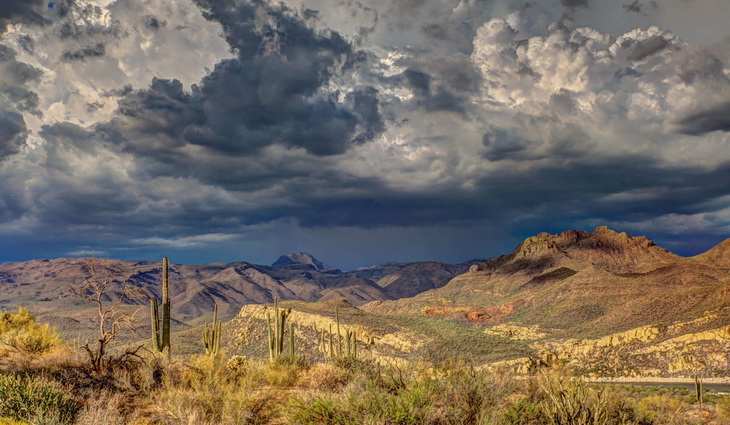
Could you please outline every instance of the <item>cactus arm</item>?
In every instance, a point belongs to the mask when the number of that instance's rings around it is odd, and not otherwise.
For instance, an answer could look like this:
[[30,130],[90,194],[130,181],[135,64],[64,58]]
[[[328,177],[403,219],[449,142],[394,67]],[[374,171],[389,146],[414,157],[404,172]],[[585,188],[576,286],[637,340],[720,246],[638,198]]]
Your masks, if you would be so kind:
[[153,348],[157,351],[162,351],[159,324],[159,313],[158,306],[156,297],[150,300],[150,305],[151,311],[150,315],[151,319],[151,328],[152,340]]
[[203,332],[203,342],[206,355],[217,356],[220,352],[220,346],[222,323],[217,318],[218,309],[216,303],[214,306],[214,318],[210,329],[206,322]]
[[342,355],[342,338],[340,328],[340,324],[339,307],[336,307],[336,317],[337,337],[337,341],[338,355]]
[[161,346],[163,350],[166,349],[168,357],[169,358],[171,354],[170,339],[170,323],[171,305],[169,293],[169,262],[167,257],[163,257],[162,284],[162,323]]
[[267,326],[269,346],[269,351],[270,361],[274,362],[275,356],[274,351],[275,347],[274,340],[274,336],[272,330],[272,324],[271,317],[268,311],[267,312]]

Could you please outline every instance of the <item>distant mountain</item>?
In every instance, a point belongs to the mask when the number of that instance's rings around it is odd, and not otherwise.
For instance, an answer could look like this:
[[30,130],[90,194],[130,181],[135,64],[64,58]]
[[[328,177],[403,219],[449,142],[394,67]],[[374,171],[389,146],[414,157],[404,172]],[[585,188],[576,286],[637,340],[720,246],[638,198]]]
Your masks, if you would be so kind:
[[365,269],[360,269],[352,273],[359,277],[371,280],[384,288],[387,293],[396,299],[414,296],[422,292],[441,287],[447,283],[454,277],[467,271],[471,265],[485,262],[485,259],[478,259],[458,264],[450,264],[437,262],[389,263]]
[[305,252],[297,252],[282,256],[275,262],[271,266],[272,269],[278,269],[293,265],[310,265],[316,270],[321,272],[334,271],[335,269],[325,264],[314,257],[310,254]]
[[[270,267],[243,262],[196,265],[170,265],[171,300],[173,307],[173,317],[180,329],[207,319],[216,302],[223,319],[233,317],[244,305],[270,303],[277,297],[282,300],[297,300],[310,302],[343,299],[356,306],[375,300],[389,300],[413,295],[421,291],[445,285],[451,278],[467,270],[468,265],[454,265],[432,262],[402,264],[396,263],[373,267],[366,271],[344,272],[331,268],[307,253],[297,253],[282,257]],[[71,291],[72,286],[78,288],[89,274],[86,258],[61,258],[52,260],[34,260],[26,262],[0,264],[0,309],[11,309],[18,305],[26,306],[42,319],[50,320],[62,329],[83,329],[92,326],[92,315]],[[150,297],[161,297],[161,262],[106,260],[98,260],[116,271],[109,299],[117,298],[124,283],[130,284],[140,289],[146,296],[137,306],[144,309]]]

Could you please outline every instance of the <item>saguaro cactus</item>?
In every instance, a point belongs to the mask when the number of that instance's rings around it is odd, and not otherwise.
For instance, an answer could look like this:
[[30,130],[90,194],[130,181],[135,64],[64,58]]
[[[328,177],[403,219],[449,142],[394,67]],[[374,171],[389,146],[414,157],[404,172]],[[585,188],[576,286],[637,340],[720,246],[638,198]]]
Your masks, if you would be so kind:
[[157,298],[150,299],[151,311],[152,339],[154,349],[160,352],[167,352],[168,357],[170,357],[170,318],[171,306],[169,294],[169,281],[168,258],[164,256],[163,260],[162,271],[162,323],[160,331],[160,319]]
[[328,337],[326,336],[324,328],[321,332],[320,348],[323,353],[331,359],[342,358],[357,358],[357,336],[356,331],[345,329],[344,342],[343,348],[343,337],[341,332],[339,310],[337,306],[335,315],[336,319],[335,327],[337,334],[333,335],[332,324],[330,324]]
[[700,408],[704,407],[703,406],[703,383],[702,378],[699,378],[697,372],[695,372],[694,376],[695,390],[696,394],[696,398]]
[[222,322],[218,320],[218,307],[216,303],[214,306],[214,315],[211,329],[206,322],[203,332],[203,342],[205,350],[205,354],[215,357],[220,353],[221,330]]
[[274,318],[273,323],[269,312],[267,310],[268,337],[269,345],[270,362],[275,362],[282,355],[284,347],[284,339],[286,319],[292,311],[289,309],[280,311],[278,304],[278,298],[275,298],[274,311]]

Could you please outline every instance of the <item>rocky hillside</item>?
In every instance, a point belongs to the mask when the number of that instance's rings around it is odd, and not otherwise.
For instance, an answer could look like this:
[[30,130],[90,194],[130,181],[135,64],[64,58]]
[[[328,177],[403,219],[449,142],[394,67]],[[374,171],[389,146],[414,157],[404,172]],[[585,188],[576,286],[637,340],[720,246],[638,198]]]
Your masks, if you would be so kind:
[[[405,300],[375,301],[361,307],[366,311],[381,314],[407,314],[453,321],[519,340],[532,340],[534,350],[560,352],[571,358],[578,358],[579,353],[603,354],[595,358],[613,358],[601,350],[604,339],[647,327],[661,329],[655,341],[633,340],[621,346],[622,358],[634,360],[661,352],[671,357],[692,357],[692,353],[704,350],[716,357],[725,359],[723,365],[727,366],[727,355],[719,356],[717,340],[706,336],[728,335],[727,325],[730,321],[730,241],[726,241],[705,253],[691,258],[681,257],[657,246],[648,239],[615,232],[603,226],[592,232],[571,230],[557,235],[543,233],[527,239],[516,247],[512,253],[486,262],[455,278],[447,285]],[[653,361],[656,370],[677,371],[679,361],[665,361],[661,368]],[[686,342],[679,352],[667,351],[667,346],[679,351],[677,340]],[[662,341],[669,341],[660,348],[650,348]],[[617,351],[623,343],[612,344]],[[622,341],[619,337],[610,340]]]
[[557,235],[543,233],[525,240],[510,254],[493,259],[455,278],[444,287],[420,294],[406,301],[377,301],[364,306],[366,310],[382,312],[398,311],[451,318],[489,325],[518,320],[529,325],[537,325],[570,335],[599,336],[661,321],[690,320],[700,313],[730,305],[725,295],[730,288],[729,250],[725,249],[727,241],[704,254],[690,258],[681,257],[657,246],[648,239],[615,232],[605,227],[599,227],[593,232],[571,230]]

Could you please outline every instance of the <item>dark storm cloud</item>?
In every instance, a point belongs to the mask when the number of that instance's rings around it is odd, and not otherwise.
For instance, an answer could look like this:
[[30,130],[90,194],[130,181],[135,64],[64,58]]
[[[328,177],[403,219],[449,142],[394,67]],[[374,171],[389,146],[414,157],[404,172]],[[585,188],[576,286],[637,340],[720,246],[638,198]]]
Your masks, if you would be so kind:
[[534,143],[512,134],[508,130],[494,126],[490,131],[484,134],[482,142],[486,149],[483,155],[487,159],[491,161],[500,161],[506,159],[514,158],[522,156],[524,151]]
[[31,54],[33,54],[33,53],[35,49],[35,43],[32,37],[28,35],[21,35],[18,39],[18,44],[22,49]]
[[202,146],[213,152],[235,155],[252,155],[268,145],[278,144],[292,148],[302,148],[312,155],[323,156],[342,154],[355,144],[366,143],[385,129],[378,108],[377,90],[366,86],[343,93],[327,90],[332,76],[346,74],[352,64],[360,60],[348,42],[335,32],[317,33],[284,6],[270,8],[259,2],[232,7],[226,2],[201,2],[207,18],[221,23],[227,40],[238,57],[222,61],[187,94],[179,81],[155,79],[150,88],[129,94],[119,101],[119,118],[99,127],[129,151],[168,157],[168,150],[188,144]]
[[402,61],[402,65],[409,66],[399,74],[387,77],[378,76],[379,83],[395,89],[405,87],[410,89],[414,95],[413,99],[406,103],[429,112],[449,111],[468,118],[471,101],[481,93],[483,81],[481,76],[468,56],[452,53],[448,58],[423,53],[417,57],[410,57]]
[[44,14],[47,3],[45,0],[3,0],[0,4],[0,34],[6,31],[6,25],[20,22],[27,23],[41,24],[48,22]]
[[627,58],[633,61],[638,61],[656,53],[669,46],[671,43],[661,36],[656,36],[645,40],[640,40],[636,42]]
[[146,28],[156,31],[163,28],[167,25],[166,21],[160,19],[153,15],[147,15],[143,17],[143,22]]
[[592,161],[586,161],[561,167],[549,167],[523,172],[506,172],[486,177],[480,185],[484,202],[483,206],[497,215],[512,222],[524,220],[521,224],[529,224],[537,214],[541,218],[534,223],[542,225],[555,220],[557,227],[569,228],[575,220],[590,217],[599,222],[648,220],[664,214],[668,211],[689,215],[708,211],[707,202],[727,194],[726,182],[730,175],[730,164],[725,164],[708,171],[688,168],[666,168],[650,157],[621,157]]
[[695,82],[712,81],[730,82],[724,71],[724,62],[712,52],[704,48],[695,48],[684,51],[677,61],[676,72],[680,79],[686,84],[694,84]]
[[624,3],[623,7],[627,12],[642,13],[642,10],[644,5],[638,0],[636,0],[631,3],[625,4]]
[[42,74],[39,70],[17,60],[16,52],[8,47],[0,44],[0,161],[18,152],[26,140],[28,133],[25,120],[21,113],[25,112],[40,116],[38,95],[27,88],[28,83],[38,80]]
[[377,135],[385,131],[386,126],[379,110],[379,100],[377,96],[378,92],[374,87],[366,87],[357,89],[347,95],[347,98],[351,106],[352,111],[360,117],[360,122],[364,130],[352,142],[356,144],[361,144],[371,140]]
[[[646,7],[645,3],[639,0],[635,0],[630,3],[626,3],[622,6],[626,11],[626,12],[639,14],[646,15],[645,11],[645,7]],[[657,2],[653,0],[649,1],[649,8],[653,10],[658,9],[659,6]]]
[[18,152],[20,147],[24,144],[26,135],[26,128],[24,120],[20,113],[0,109],[0,161],[10,155]]
[[64,52],[61,56],[61,60],[66,62],[79,61],[84,60],[91,57],[100,57],[106,55],[106,50],[105,45],[101,43],[97,43],[96,45],[84,47],[77,50]]
[[589,7],[588,0],[560,0],[561,5],[569,9],[574,10],[580,7],[584,8],[588,8]]
[[102,92],[100,96],[107,97],[123,97],[128,95],[133,92],[133,86],[130,84],[126,84],[121,88]]
[[432,77],[425,73],[408,68],[402,74],[402,81],[406,83],[418,96],[428,96],[431,91],[431,83]]
[[676,122],[677,130],[681,133],[693,135],[700,135],[714,131],[721,131],[730,132],[730,101],[708,109],[687,115]]
[[38,108],[39,100],[37,94],[27,88],[28,83],[38,80],[42,74],[40,70],[24,63],[18,61],[16,52],[7,46],[0,44],[0,66],[2,69],[0,76],[0,96],[4,97],[9,103],[22,112],[29,112],[36,115],[41,114]]
[[[374,180],[350,180],[346,185],[358,187],[358,191],[343,195],[313,196],[309,191],[293,190],[288,195],[297,201],[294,207],[268,210],[260,216],[263,221],[293,215],[303,226],[355,226],[369,228],[385,226],[411,227],[440,225],[457,222],[481,222],[498,219],[504,226],[516,228],[525,224],[525,216],[541,215],[540,224],[550,220],[564,220],[560,226],[570,226],[570,222],[578,218],[590,217],[604,221],[619,219],[645,220],[672,211],[682,214],[692,214],[708,210],[705,202],[726,194],[726,183],[730,177],[730,163],[709,171],[684,168],[665,168],[650,157],[622,157],[602,160],[579,162],[559,167],[548,167],[526,171],[502,171],[483,178],[475,189],[466,191],[450,187],[434,188],[416,193],[388,189]],[[650,199],[629,196],[634,191],[644,191],[650,194]]]

